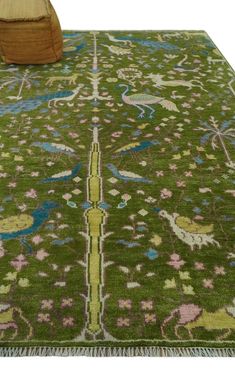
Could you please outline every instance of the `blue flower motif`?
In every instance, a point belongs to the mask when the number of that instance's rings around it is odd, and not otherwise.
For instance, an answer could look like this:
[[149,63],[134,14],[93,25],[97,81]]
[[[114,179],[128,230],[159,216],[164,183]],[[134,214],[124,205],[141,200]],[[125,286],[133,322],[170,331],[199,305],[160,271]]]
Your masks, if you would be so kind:
[[146,253],[145,251],[145,256],[147,256],[149,260],[154,260],[159,257],[158,251],[154,250],[156,249],[151,248],[150,247]]
[[199,165],[204,163],[203,159],[199,156],[193,158],[197,165],[198,163]]
[[201,213],[201,209],[199,207],[195,207],[194,209],[193,207],[193,212],[195,212],[197,214]]
[[142,232],[147,230],[148,229],[144,226],[139,226],[135,229],[139,232]]
[[202,205],[207,206],[210,204],[208,200],[204,199],[203,198]]

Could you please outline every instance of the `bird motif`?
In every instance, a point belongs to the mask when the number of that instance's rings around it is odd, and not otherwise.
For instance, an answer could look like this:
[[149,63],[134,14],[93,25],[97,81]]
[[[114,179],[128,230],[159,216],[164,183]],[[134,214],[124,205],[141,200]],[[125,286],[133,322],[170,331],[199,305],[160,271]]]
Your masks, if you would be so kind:
[[152,48],[154,50],[161,50],[161,49],[170,51],[179,49],[179,47],[173,44],[167,42],[161,41],[146,40],[133,37],[129,36],[121,36],[123,37],[118,37],[119,40],[128,40],[136,43],[144,47]]
[[141,176],[132,172],[127,171],[123,170],[118,170],[115,165],[111,164],[107,164],[107,167],[112,173],[115,177],[126,182],[130,181],[132,182],[136,182],[149,183],[147,184],[152,183],[152,181]]
[[164,210],[160,210],[159,216],[165,218],[169,221],[170,226],[177,237],[182,241],[189,246],[192,251],[197,247],[200,249],[204,246],[206,246],[209,244],[215,245],[220,248],[220,244],[214,238],[212,233],[214,228],[213,224],[205,225],[204,226],[195,222],[187,217],[181,216],[177,213],[170,214]]
[[44,95],[36,96],[35,98],[31,98],[29,99],[20,101],[16,103],[12,104],[1,105],[0,108],[0,117],[5,115],[8,114],[17,114],[23,112],[31,111],[41,106],[44,102],[48,102],[48,106],[49,108],[53,102],[55,107],[57,103],[57,102],[64,101],[69,102],[73,100],[77,95],[81,89],[85,85],[83,84],[78,84],[78,85],[75,89],[71,90],[54,92]]
[[58,206],[58,204],[52,201],[46,201],[38,208],[33,211],[31,215],[27,214],[21,214],[13,216],[0,220],[0,240],[7,240],[29,235],[33,233],[39,229],[43,223],[48,220],[50,211]]
[[129,40],[123,40],[115,37],[109,33],[106,33],[106,35],[111,42],[115,42],[122,43],[125,45],[127,45],[132,46],[132,42]]
[[189,66],[186,65],[187,62],[186,61],[188,60],[188,56],[189,55],[185,54],[183,59],[177,64],[174,66],[174,70],[176,70],[180,72],[194,72],[198,71],[198,68],[193,68]]
[[150,105],[154,104],[158,104],[162,106],[164,108],[170,111],[179,112],[179,111],[176,105],[172,102],[162,97],[158,97],[150,94],[140,93],[134,94],[127,96],[127,94],[129,90],[129,86],[124,84],[120,84],[119,87],[125,87],[125,91],[122,94],[122,98],[123,102],[129,105],[131,105],[135,107],[140,111],[139,118],[143,118],[145,114],[145,108],[149,109],[150,111],[149,118],[153,118],[153,113],[155,113],[155,109],[153,109]]
[[105,47],[108,48],[111,53],[118,55],[128,55],[132,54],[131,50],[126,48],[122,48],[117,46],[112,45],[108,46],[110,45],[101,44]]
[[55,174],[48,178],[41,180],[41,183],[47,183],[54,182],[67,181],[73,179],[77,175],[81,168],[81,164],[80,163],[76,165],[72,170],[68,170]]
[[152,146],[161,144],[160,143],[160,142],[156,140],[150,140],[152,141],[147,140],[146,141],[136,142],[130,143],[118,149],[113,153],[115,153],[114,157],[116,157],[120,155],[126,155],[132,153],[130,152],[136,153],[141,152],[139,151],[145,150],[151,147]]
[[75,153],[74,149],[63,144],[56,143],[40,142],[36,142],[32,143],[32,146],[41,148],[42,149],[48,152],[53,153],[57,153],[64,154],[68,155],[73,156]]
[[67,54],[73,52],[78,52],[86,46],[86,44],[85,43],[81,43],[80,45],[75,46],[71,45],[65,46],[63,50],[65,54]]

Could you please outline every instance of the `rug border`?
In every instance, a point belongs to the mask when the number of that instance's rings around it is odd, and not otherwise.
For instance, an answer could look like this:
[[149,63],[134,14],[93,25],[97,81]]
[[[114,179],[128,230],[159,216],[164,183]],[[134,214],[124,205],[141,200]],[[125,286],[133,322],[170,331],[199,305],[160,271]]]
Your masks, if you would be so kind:
[[50,357],[54,356],[63,357],[75,356],[98,357],[218,357],[235,357],[235,348],[223,348],[189,347],[178,348],[170,347],[158,347],[154,346],[146,347],[73,347],[45,347],[39,346],[37,347],[12,347],[0,348],[0,357],[27,357],[31,356]]

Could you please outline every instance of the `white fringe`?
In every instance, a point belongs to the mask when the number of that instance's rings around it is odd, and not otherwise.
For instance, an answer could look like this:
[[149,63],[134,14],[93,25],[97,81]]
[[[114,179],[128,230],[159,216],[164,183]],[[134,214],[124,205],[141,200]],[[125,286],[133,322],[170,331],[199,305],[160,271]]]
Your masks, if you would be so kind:
[[36,356],[40,356],[44,357],[49,356],[77,356],[100,357],[133,357],[137,356],[148,357],[235,357],[235,348],[218,348],[196,347],[154,347],[0,347],[0,357],[13,357]]

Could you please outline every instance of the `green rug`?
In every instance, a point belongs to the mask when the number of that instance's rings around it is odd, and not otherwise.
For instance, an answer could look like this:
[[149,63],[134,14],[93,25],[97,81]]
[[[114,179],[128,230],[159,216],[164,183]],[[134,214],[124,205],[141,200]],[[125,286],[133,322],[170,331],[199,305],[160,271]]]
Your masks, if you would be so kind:
[[133,31],[88,32],[64,31],[64,60],[53,65],[33,66],[0,65],[0,336],[0,356],[49,355],[130,356],[234,356],[235,350],[235,73],[204,31]]

